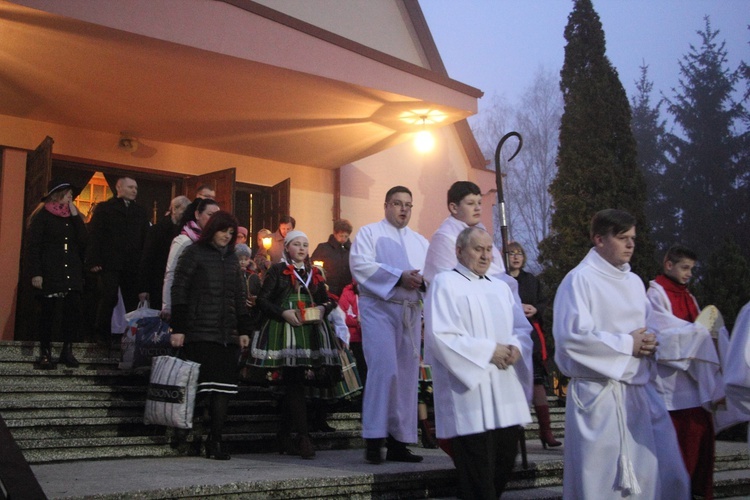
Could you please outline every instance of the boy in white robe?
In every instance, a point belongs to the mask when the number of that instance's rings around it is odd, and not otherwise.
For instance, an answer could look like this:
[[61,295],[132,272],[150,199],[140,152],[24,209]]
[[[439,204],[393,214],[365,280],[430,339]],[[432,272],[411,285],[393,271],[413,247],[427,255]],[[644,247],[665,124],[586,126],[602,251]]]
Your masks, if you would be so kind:
[[690,499],[689,477],[682,462],[674,428],[663,401],[653,386],[654,368],[653,357],[657,347],[655,336],[645,328],[649,305],[643,284],[638,276],[630,272],[629,262],[633,254],[635,238],[635,218],[620,210],[609,209],[598,212],[592,220],[590,234],[594,246],[578,266],[567,274],[555,294],[553,331],[556,348],[555,360],[561,371],[570,378],[566,410],[563,497],[570,500],[615,498]]
[[724,397],[721,378],[719,360],[711,334],[705,326],[695,322],[700,313],[697,301],[687,288],[698,255],[682,245],[673,245],[666,253],[663,263],[663,273],[650,282],[647,294],[652,308],[647,320],[647,328],[656,334],[658,343],[656,388],[663,398],[675,428],[684,461],[691,478],[691,493],[707,499],[713,499],[714,433],[712,415],[713,405]]
[[377,464],[383,461],[381,450],[383,440],[387,438],[387,461],[419,462],[423,458],[412,453],[405,444],[417,442],[417,391],[421,335],[421,314],[420,301],[426,285],[420,272],[423,268],[428,244],[425,238],[407,227],[411,216],[412,193],[402,185],[389,189],[385,199],[385,220],[361,227],[350,249],[350,269],[360,291],[359,307],[363,347],[368,371],[363,401],[362,422],[362,435],[367,444],[365,457],[368,462]]
[[482,229],[470,226],[459,234],[456,245],[458,263],[453,270],[439,274],[429,288],[425,306],[425,355],[432,368],[437,436],[444,439],[450,438],[463,498],[495,500],[502,494],[516,459],[521,426],[531,421],[526,394],[530,391],[533,380],[531,362],[532,341],[528,334],[528,323],[522,316],[518,322],[512,312],[515,299],[510,289],[502,282],[486,275],[492,261],[492,237]]

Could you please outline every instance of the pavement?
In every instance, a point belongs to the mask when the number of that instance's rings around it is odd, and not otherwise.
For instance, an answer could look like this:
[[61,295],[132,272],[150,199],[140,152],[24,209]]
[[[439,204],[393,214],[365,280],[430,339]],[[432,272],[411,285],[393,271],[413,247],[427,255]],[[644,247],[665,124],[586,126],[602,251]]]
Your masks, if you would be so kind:
[[[375,482],[383,482],[383,477],[406,474],[418,476],[430,473],[438,477],[454,471],[452,461],[443,451],[413,447],[414,452],[425,457],[422,463],[386,462],[376,465],[365,462],[363,449],[331,450],[318,451],[314,460],[304,460],[299,457],[275,454],[235,454],[229,461],[208,460],[202,457],[132,458],[128,459],[82,461],[33,465],[32,469],[48,498],[154,498],[199,497],[233,493],[244,499],[243,490],[260,494],[264,490],[269,493],[276,491],[281,499],[280,490],[307,488],[319,489],[328,486],[339,492],[342,487],[351,488],[357,484],[368,487]],[[529,443],[529,461],[562,460],[562,448],[543,450],[539,444]],[[307,495],[300,491],[300,499]]]

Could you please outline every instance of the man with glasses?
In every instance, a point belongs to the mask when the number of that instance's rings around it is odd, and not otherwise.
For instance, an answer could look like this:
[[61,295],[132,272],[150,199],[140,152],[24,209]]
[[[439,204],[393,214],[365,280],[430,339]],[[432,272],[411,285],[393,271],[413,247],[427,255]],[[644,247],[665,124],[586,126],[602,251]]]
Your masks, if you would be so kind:
[[385,218],[379,222],[361,227],[350,249],[350,266],[353,277],[358,282],[360,291],[359,307],[364,351],[368,369],[362,412],[363,437],[367,443],[366,458],[368,462],[378,464],[382,462],[381,448],[385,439],[387,448],[386,461],[419,462],[423,458],[412,453],[405,444],[417,442],[417,390],[420,356],[421,320],[420,301],[426,286],[421,271],[424,266],[428,243],[424,237],[407,227],[412,213],[412,193],[407,187],[395,186],[387,192],[384,206]]

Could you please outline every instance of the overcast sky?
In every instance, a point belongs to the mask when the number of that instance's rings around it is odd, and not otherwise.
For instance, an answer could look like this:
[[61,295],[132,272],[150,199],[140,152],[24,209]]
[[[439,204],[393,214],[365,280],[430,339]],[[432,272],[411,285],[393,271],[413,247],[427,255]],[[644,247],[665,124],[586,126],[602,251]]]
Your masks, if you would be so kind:
[[[513,103],[530,84],[540,65],[558,75],[563,63],[565,40],[563,34],[572,5],[572,0],[419,0],[426,19],[449,74],[452,78],[483,90],[486,96],[480,101],[480,109],[494,94],[504,95]],[[635,90],[635,82],[640,76],[640,66],[645,62],[649,67],[649,77],[654,83],[655,99],[660,91],[672,97],[672,88],[678,86],[679,60],[690,51],[690,43],[699,48],[701,41],[696,31],[704,29],[704,16],[709,15],[712,29],[721,31],[717,40],[725,40],[731,68],[735,68],[741,59],[750,64],[750,31],[746,28],[750,22],[750,0],[593,0],[594,8],[599,15],[605,32],[606,52],[630,98]]]

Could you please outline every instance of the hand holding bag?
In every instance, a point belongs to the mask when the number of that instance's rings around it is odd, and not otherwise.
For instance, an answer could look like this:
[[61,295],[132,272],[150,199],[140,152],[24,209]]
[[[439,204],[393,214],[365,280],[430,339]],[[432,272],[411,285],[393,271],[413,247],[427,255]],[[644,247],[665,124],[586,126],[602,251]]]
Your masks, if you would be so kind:
[[150,381],[147,393],[147,397],[144,415],[144,423],[148,425],[152,424],[185,429],[191,429],[193,425],[193,416],[200,365],[194,362],[184,360],[171,356],[160,356],[153,358]]

